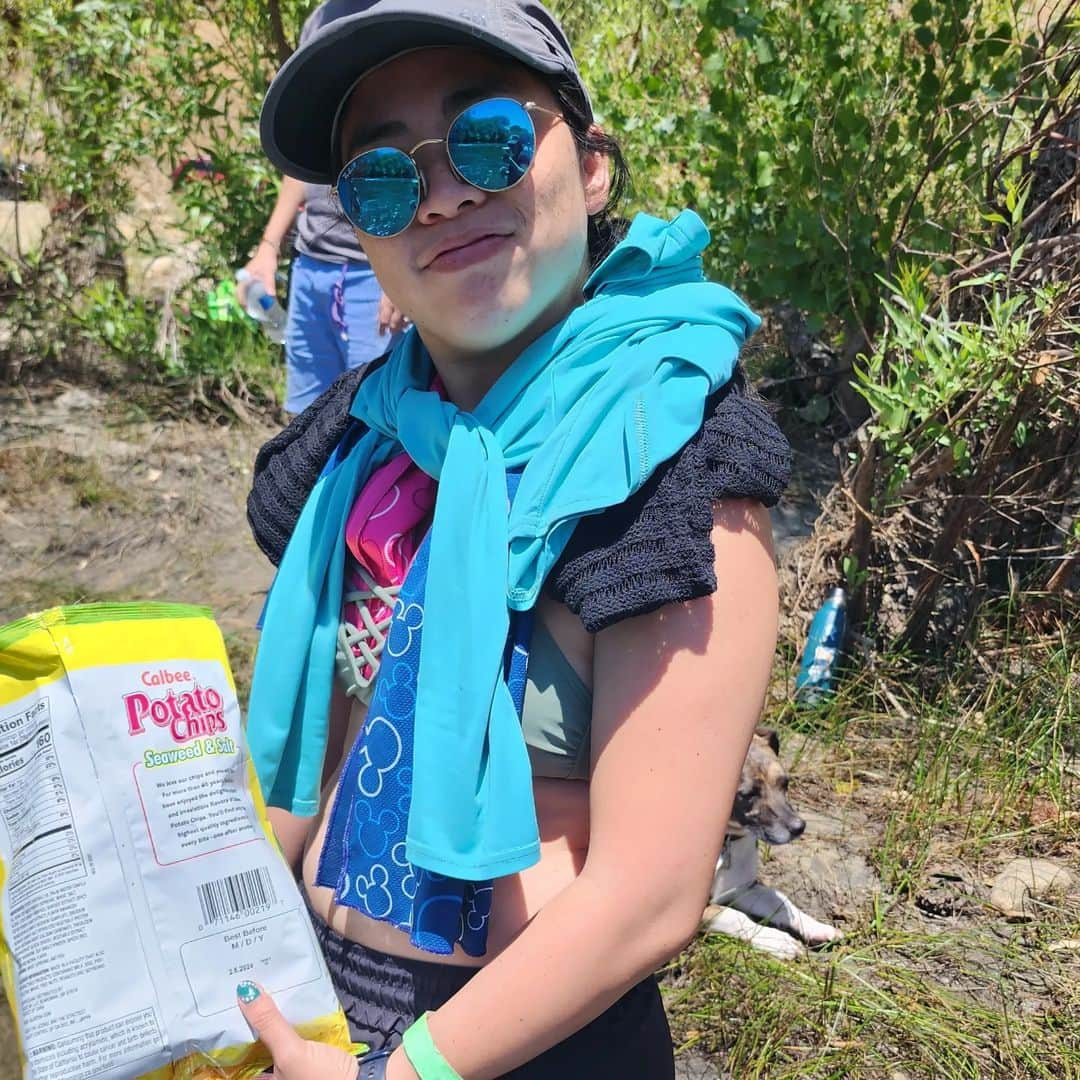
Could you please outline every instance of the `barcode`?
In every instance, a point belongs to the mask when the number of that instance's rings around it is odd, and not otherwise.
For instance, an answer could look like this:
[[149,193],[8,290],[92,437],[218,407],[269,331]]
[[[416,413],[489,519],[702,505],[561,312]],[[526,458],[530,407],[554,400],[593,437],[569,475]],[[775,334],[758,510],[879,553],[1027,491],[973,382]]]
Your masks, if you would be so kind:
[[239,914],[250,912],[276,903],[277,899],[269,872],[265,866],[197,885],[197,893],[204,923],[209,925]]

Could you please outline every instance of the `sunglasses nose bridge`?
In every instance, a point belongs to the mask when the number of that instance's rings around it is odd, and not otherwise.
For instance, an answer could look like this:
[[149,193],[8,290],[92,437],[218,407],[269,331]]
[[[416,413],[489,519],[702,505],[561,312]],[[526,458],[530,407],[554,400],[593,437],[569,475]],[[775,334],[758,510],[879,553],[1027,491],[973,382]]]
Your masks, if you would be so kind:
[[[426,198],[430,189],[427,174],[433,161],[438,166],[445,164],[456,181],[467,186],[473,186],[460,171],[450,152],[450,138],[432,138],[421,141],[409,151],[408,155],[412,161],[418,175],[421,187],[421,201]],[[422,166],[416,152],[430,146],[443,146],[443,155],[432,158],[427,169]]]
[[[450,138],[434,139],[425,140],[417,145],[409,154],[420,181],[420,204],[418,208],[418,215],[423,214],[423,204],[434,195],[441,202],[444,198],[455,199],[455,194],[445,192],[443,184],[447,176],[455,189],[465,188],[474,194],[467,197],[474,200],[477,190],[487,194],[486,190],[473,183],[462,172],[450,151]],[[430,146],[442,146],[443,154],[430,154],[426,169],[421,163],[416,154],[416,150]]]
[[477,207],[488,199],[488,193],[467,181],[448,158],[433,169],[430,185],[422,179],[420,197],[414,220],[423,224],[428,224],[453,218],[469,207]]

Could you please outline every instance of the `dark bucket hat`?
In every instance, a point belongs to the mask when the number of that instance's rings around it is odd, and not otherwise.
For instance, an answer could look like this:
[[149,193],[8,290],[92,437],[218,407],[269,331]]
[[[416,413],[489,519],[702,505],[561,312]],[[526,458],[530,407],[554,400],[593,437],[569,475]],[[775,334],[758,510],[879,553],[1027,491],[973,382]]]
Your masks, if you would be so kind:
[[537,0],[330,0],[318,10],[321,26],[284,64],[272,82],[262,108],[260,124],[261,141],[270,160],[285,174],[310,183],[332,184],[341,164],[334,160],[333,131],[339,108],[356,81],[371,69],[401,53],[417,48],[464,45],[498,51],[570,90],[587,117],[592,119],[591,105],[567,39],[555,18]]

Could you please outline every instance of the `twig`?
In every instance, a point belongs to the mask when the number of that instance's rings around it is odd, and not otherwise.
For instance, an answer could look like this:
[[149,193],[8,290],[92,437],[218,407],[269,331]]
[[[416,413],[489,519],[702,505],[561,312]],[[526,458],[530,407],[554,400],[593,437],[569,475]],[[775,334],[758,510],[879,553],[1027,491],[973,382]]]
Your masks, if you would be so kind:
[[271,35],[276,51],[279,64],[284,64],[289,58],[294,50],[286,39],[280,7],[280,0],[269,0],[268,7],[268,12],[270,19]]
[[1032,394],[1032,388],[1028,385],[1021,394],[1016,407],[999,426],[984,454],[979,468],[960,501],[944,523],[934,544],[927,561],[932,568],[925,574],[917,587],[905,626],[897,641],[900,646],[917,644],[923,637],[929,624],[936,595],[945,572],[942,565],[947,554],[953,550],[963,530],[976,514],[978,507],[985,502],[985,490],[991,478],[992,471],[1005,447],[1012,438],[1020,418],[1027,410]]
[[1043,200],[1041,204],[1026,217],[1022,220],[1018,228],[1019,234],[1025,234],[1030,231],[1032,225],[1042,217],[1051,205],[1080,183],[1080,172],[1077,172]]
[[868,564],[876,519],[870,510],[875,484],[879,445],[877,440],[866,437],[865,429],[860,429],[858,440],[862,454],[853,477],[851,491],[845,486],[842,491],[852,504],[854,516],[849,549],[856,575],[852,583],[851,618],[853,625],[859,626],[864,622],[866,607],[866,577],[864,572]]
[[1080,553],[1074,552],[1063,558],[1060,564],[1046,583],[1045,589],[1048,594],[1055,595],[1064,592],[1072,573],[1080,564]]
[[[998,103],[994,103],[981,111],[958,132],[945,141],[935,154],[928,160],[910,196],[907,201],[894,235],[899,238],[905,234],[911,213],[925,185],[949,152],[987,118],[994,113]],[[1032,72],[1019,82],[1011,94],[1014,102],[1022,93],[1038,76],[1041,72]],[[930,130],[926,137],[929,141],[936,129],[936,125],[941,110],[934,116]]]
[[894,708],[902,720],[906,722],[910,722],[914,719],[912,715],[900,702],[884,682],[882,682],[879,687],[882,694]]
[[853,372],[853,365],[849,364],[827,369],[821,371],[778,378],[767,378],[755,382],[755,387],[760,390],[770,389],[774,387],[799,382],[847,374]]
[[[948,291],[963,281],[993,267],[1009,261],[1013,256],[1013,251],[1005,251],[989,256],[970,266],[950,273],[942,283],[943,290]],[[1059,237],[1050,237],[1029,242],[1024,245],[1024,253],[1035,255],[1055,247],[1060,248],[1059,254],[1066,254],[1080,247],[1080,236],[1063,236]]]
[[[999,142],[998,159],[992,169],[988,171],[988,187],[987,201],[990,202],[994,185],[1000,175],[1012,161],[1019,157],[1026,157],[1040,142],[1051,141],[1077,146],[1075,141],[1055,130],[1048,130],[1043,126],[1058,99],[1052,96],[1032,125],[1035,134],[1006,153]],[[1052,121],[1055,126],[1067,124],[1071,116],[1077,109],[1078,105],[1072,105]],[[1066,76],[1062,86],[1071,77],[1077,65],[1075,60],[1070,66],[1073,70],[1062,73]]]

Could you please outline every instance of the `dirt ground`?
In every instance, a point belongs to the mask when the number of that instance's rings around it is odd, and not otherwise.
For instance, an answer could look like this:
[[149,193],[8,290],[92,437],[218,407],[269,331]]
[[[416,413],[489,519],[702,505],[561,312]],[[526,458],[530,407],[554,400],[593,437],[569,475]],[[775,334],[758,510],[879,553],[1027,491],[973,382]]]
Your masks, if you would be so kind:
[[[266,422],[243,426],[145,421],[134,407],[91,390],[61,385],[33,398],[18,390],[0,390],[0,625],[29,612],[59,603],[107,599],[163,599],[210,605],[223,629],[244,697],[256,635],[254,629],[272,570],[252,541],[243,512],[256,448],[277,429]],[[793,792],[810,825],[801,843],[773,850],[765,864],[768,882],[783,889],[803,908],[848,930],[865,921],[880,889],[871,858],[897,794],[884,759],[876,767],[823,749],[805,737],[790,736],[783,749],[785,759],[798,762]],[[941,864],[924,895],[906,907],[902,918],[913,925],[973,927],[990,868]],[[814,498],[829,470],[822,462],[804,468],[795,499],[783,505],[775,517],[783,549],[809,525]],[[19,1069],[8,1014],[0,1009],[0,1080],[17,1080]],[[1061,987],[1045,985],[1049,972],[1022,972],[1028,1010],[1039,1010]],[[716,1067],[688,1052],[679,1066],[683,1077],[717,1076]]]
[[0,534],[5,566],[0,592],[0,622],[50,604],[87,599],[156,599],[205,604],[213,608],[224,634],[250,642],[272,568],[251,539],[243,511],[255,451],[277,428],[257,425],[225,427],[195,423],[133,421],[124,415],[122,403],[83,389],[61,388],[54,398],[35,401],[12,392],[0,398]]

